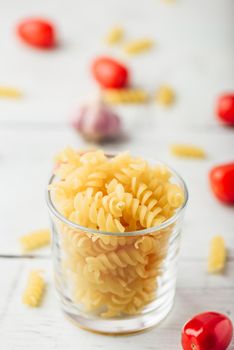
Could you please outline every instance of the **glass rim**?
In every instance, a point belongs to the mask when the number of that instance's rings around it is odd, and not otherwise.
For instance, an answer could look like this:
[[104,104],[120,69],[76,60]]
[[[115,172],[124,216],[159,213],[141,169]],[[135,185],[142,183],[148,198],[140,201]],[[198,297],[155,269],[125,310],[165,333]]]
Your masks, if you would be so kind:
[[[51,197],[51,193],[49,187],[53,182],[57,175],[52,174],[47,185],[46,192],[46,202],[50,212],[63,222],[65,224],[70,226],[75,229],[81,230],[91,234],[96,234],[110,236],[130,236],[143,235],[147,234],[154,233],[163,229],[164,229],[174,223],[180,216],[184,211],[188,201],[188,191],[187,186],[185,182],[181,176],[172,168],[165,163],[159,160],[153,160],[165,166],[170,170],[171,174],[175,176],[179,181],[182,185],[183,191],[185,196],[183,205],[178,209],[174,215],[162,223],[152,227],[139,230],[124,232],[123,233],[119,232],[112,232],[97,230],[80,225],[73,222],[63,216],[57,209],[53,202]],[[113,152],[112,154],[105,154],[109,157],[114,156]]]

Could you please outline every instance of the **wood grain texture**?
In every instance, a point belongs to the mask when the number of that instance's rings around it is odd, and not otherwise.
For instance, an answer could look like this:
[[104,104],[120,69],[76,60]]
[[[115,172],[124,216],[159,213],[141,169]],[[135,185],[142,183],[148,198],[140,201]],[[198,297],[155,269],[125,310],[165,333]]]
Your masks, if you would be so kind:
[[[55,292],[53,288],[51,265],[50,260],[40,259],[34,259],[30,261],[26,259],[8,259],[0,262],[0,267],[7,268],[8,272],[0,282],[1,294],[1,302],[3,301],[4,309],[1,305],[0,330],[0,346],[4,349],[33,349],[38,350],[42,347],[49,349],[62,350],[66,348],[73,350],[78,348],[91,349],[106,349],[110,347],[114,349],[153,349],[159,350],[164,349],[180,349],[180,331],[186,319],[199,311],[214,310],[230,315],[233,321],[234,307],[232,300],[234,287],[234,261],[229,261],[225,276],[217,276],[213,278],[206,273],[206,261],[194,262],[181,261],[178,276],[178,284],[175,305],[168,318],[158,327],[139,335],[123,337],[107,337],[88,333],[76,327],[65,319],[59,308]],[[21,303],[21,297],[29,271],[36,268],[44,270],[47,286],[46,294],[41,308],[31,310]]]
[[[180,349],[180,330],[184,322],[195,313],[212,309],[228,314],[234,322],[234,209],[222,205],[214,199],[208,185],[208,171],[215,164],[233,160],[234,139],[233,130],[222,127],[216,122],[214,115],[214,102],[220,92],[234,90],[234,65],[233,17],[234,5],[233,0],[177,0],[170,6],[159,0],[149,0],[142,6],[142,0],[129,1],[123,0],[71,0],[68,4],[62,0],[21,0],[19,5],[16,0],[9,0],[2,4],[0,14],[0,85],[16,87],[23,91],[23,97],[16,101],[0,99],[0,336],[0,349],[7,350],[46,350],[83,349],[92,350],[123,349],[175,350]],[[130,151],[148,158],[160,158],[176,169],[184,178],[188,186],[190,197],[185,219],[178,276],[178,284],[175,306],[169,317],[157,328],[143,334],[125,337],[105,337],[84,332],[67,322],[60,311],[53,285],[49,248],[39,250],[25,257],[20,250],[18,238],[32,230],[48,227],[48,215],[43,193],[51,170],[51,161],[57,151],[68,145],[78,148],[90,147],[68,125],[83,100],[96,95],[98,90],[90,75],[90,61],[99,54],[107,54],[119,58],[131,67],[132,85],[146,89],[153,96],[159,85],[168,84],[176,91],[176,104],[171,108],[165,109],[154,103],[138,106],[116,107],[116,111],[121,115],[128,138],[123,143],[103,145],[105,151]],[[32,14],[45,16],[52,19],[57,25],[60,44],[59,48],[52,52],[37,51],[25,46],[17,40],[14,31],[17,20]],[[117,23],[124,26],[128,41],[146,36],[155,41],[155,49],[150,53],[132,58],[126,57],[118,47],[109,48],[102,43],[107,30]],[[44,268],[48,287],[42,307],[35,310],[28,309],[20,301],[29,271],[34,268]],[[207,270],[207,260],[210,238],[217,234],[223,235],[228,247],[228,263],[225,272],[220,275],[208,275]],[[168,151],[171,143],[190,143],[204,148],[209,156],[203,160],[188,160],[172,157]],[[234,350],[234,342],[229,348]]]

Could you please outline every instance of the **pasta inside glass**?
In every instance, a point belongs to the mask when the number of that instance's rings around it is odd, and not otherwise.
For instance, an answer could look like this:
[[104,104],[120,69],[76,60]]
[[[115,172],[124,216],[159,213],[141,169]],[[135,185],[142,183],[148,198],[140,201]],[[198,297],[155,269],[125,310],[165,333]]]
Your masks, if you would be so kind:
[[[150,327],[162,321],[172,308],[175,292],[177,261],[180,242],[180,234],[184,211],[188,196],[186,187],[180,176],[170,169],[173,177],[173,184],[179,185],[183,189],[184,195],[184,205],[178,209],[173,216],[166,221],[154,227],[128,232],[105,232],[81,226],[67,219],[59,213],[51,197],[51,193],[47,190],[47,201],[50,213],[53,236],[52,252],[53,256],[56,288],[61,301],[64,312],[81,327],[96,332],[118,334],[137,332]],[[50,180],[50,184],[57,180],[54,174]],[[162,165],[161,161],[156,163]]]

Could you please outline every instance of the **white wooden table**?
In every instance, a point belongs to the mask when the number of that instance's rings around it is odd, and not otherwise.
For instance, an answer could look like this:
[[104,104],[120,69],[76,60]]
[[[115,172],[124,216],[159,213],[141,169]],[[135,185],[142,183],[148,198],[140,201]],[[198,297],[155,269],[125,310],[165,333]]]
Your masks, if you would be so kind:
[[[44,0],[9,0],[2,3],[0,14],[0,84],[15,86],[23,90],[26,95],[20,100],[0,100],[0,331],[0,350],[54,349],[59,350],[87,349],[91,350],[106,349],[148,349],[173,350],[180,349],[180,331],[184,322],[196,313],[208,310],[215,310],[228,314],[234,322],[234,213],[233,208],[223,206],[214,199],[209,188],[207,174],[213,164],[234,159],[234,137],[233,130],[221,127],[214,118],[213,107],[216,96],[221,92],[234,89],[234,59],[233,22],[234,2],[230,0],[179,0],[173,5],[167,5],[160,0],[135,1],[117,0],[82,1]],[[143,334],[124,337],[107,337],[88,333],[77,328],[65,320],[59,309],[53,285],[49,248],[22,257],[18,243],[18,237],[31,230],[47,226],[47,211],[44,199],[44,189],[50,170],[53,155],[66,145],[85,148],[85,143],[69,128],[69,119],[82,99],[95,92],[96,88],[88,73],[88,63],[99,53],[111,54],[125,60],[131,66],[134,84],[139,85],[153,92],[160,84],[165,83],[173,86],[178,96],[176,105],[167,111],[155,105],[118,108],[130,137],[125,143],[105,146],[106,150],[129,150],[136,154],[163,159],[180,172],[189,187],[190,198],[185,220],[175,306],[169,317],[157,328]],[[25,15],[46,15],[56,22],[61,40],[61,47],[53,52],[41,52],[25,47],[16,40],[13,31],[15,23]],[[157,42],[154,52],[129,59],[125,57],[119,48],[111,49],[104,46],[102,39],[109,28],[116,23],[125,26],[128,38],[151,37]],[[33,267],[45,269],[48,286],[46,296],[41,308],[31,310],[22,305],[21,296],[28,273]],[[209,241],[214,234],[223,234],[229,249],[228,263],[224,274],[215,276],[206,274]],[[169,146],[172,142],[193,143],[205,148],[208,154],[207,160],[183,160],[170,157]],[[234,342],[230,348],[234,349]]]

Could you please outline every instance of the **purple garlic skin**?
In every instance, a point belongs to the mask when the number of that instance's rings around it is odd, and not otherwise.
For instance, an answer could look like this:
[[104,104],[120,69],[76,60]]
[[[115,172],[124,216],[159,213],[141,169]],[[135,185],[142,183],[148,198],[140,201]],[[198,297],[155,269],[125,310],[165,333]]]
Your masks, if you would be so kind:
[[72,122],[72,126],[79,132],[87,139],[91,141],[102,141],[106,140],[115,139],[120,135],[121,129],[121,121],[117,115],[108,107],[104,104],[99,102],[97,103],[90,104],[81,107],[79,112]]

